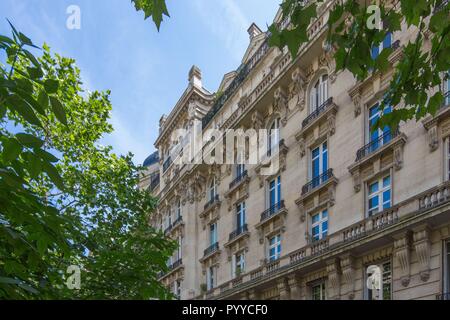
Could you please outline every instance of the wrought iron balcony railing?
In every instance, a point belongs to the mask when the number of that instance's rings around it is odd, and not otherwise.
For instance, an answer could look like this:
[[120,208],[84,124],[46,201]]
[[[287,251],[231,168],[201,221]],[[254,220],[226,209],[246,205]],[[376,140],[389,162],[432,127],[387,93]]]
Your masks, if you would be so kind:
[[374,139],[364,146],[357,151],[357,156],[356,161],[360,161],[363,158],[372,153],[376,151],[381,147],[386,144],[399,135],[400,131],[397,129],[393,132],[389,131],[384,133],[384,134],[377,139]]
[[219,195],[216,194],[214,197],[215,198],[210,199],[204,206],[204,210],[208,209],[211,206],[215,203],[219,201]]
[[285,208],[285,205],[284,200],[279,201],[279,202],[267,209],[262,213],[261,214],[261,218],[260,220],[261,222],[266,220],[272,216],[278,213],[283,209]]
[[302,127],[304,128],[315,119],[319,117],[332,103],[334,98],[330,97],[321,105],[315,110],[311,113],[310,112],[309,116],[304,119],[302,123]]
[[219,250],[219,244],[220,243],[216,242],[215,243],[211,245],[206,249],[204,251],[204,257],[205,257]]
[[247,170],[244,171],[235,178],[229,185],[229,189],[231,189],[244,179],[246,178],[248,174]]
[[317,188],[329,180],[334,177],[333,170],[334,169],[328,169],[327,171],[321,174],[321,175],[314,178],[302,187],[302,195],[304,195],[308,193]]
[[248,231],[248,226],[249,225],[245,224],[239,227],[235,230],[229,234],[229,241],[233,240],[234,239],[240,235]]
[[182,258],[179,258],[179,259],[170,265],[168,266],[168,270],[166,271],[161,271],[157,273],[158,278],[161,278],[169,273],[173,270],[177,268],[182,265]]
[[443,108],[450,106],[450,90],[445,93],[444,94],[444,101],[442,106],[440,107]]
[[168,168],[169,168],[172,163],[172,160],[170,156],[164,161],[163,166],[163,172],[166,172]]

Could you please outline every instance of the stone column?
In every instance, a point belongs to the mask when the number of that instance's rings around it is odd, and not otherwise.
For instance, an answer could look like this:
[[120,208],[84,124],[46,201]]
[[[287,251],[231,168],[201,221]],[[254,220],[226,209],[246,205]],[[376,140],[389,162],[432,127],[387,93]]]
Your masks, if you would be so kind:
[[279,293],[279,296],[280,300],[289,300],[290,298],[290,293],[288,283],[288,279],[286,278],[282,278],[277,281],[277,285]]
[[288,276],[288,284],[290,292],[290,299],[293,300],[300,300],[301,298],[301,281],[300,277],[296,274],[291,274],[293,275]]

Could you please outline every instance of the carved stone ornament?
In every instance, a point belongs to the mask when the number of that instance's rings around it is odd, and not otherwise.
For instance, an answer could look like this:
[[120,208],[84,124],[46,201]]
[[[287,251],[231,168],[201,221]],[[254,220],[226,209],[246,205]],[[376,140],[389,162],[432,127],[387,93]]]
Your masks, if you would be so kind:
[[414,248],[416,252],[419,265],[419,272],[421,280],[425,282],[429,280],[430,274],[431,247],[431,243],[430,236],[431,231],[427,225],[416,228],[414,231],[413,240]]
[[292,84],[289,99],[295,99],[295,107],[299,109],[301,111],[304,109],[305,105],[305,94],[306,84],[299,68],[297,68],[292,74]]
[[275,90],[274,95],[274,101],[273,105],[274,109],[274,112],[278,112],[281,116],[281,121],[284,126],[287,122],[288,112],[289,112],[287,95],[285,91],[282,87],[279,87]]
[[405,287],[409,286],[410,280],[410,264],[411,256],[410,235],[407,231],[407,233],[400,234],[394,242],[394,255],[396,258],[400,267],[400,276],[401,284]]

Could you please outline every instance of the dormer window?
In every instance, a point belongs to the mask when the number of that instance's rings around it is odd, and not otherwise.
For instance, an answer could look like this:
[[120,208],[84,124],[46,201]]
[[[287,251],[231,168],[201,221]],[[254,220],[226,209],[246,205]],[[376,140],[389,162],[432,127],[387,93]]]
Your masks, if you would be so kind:
[[312,113],[318,109],[328,98],[328,76],[329,75],[325,74],[319,77],[319,78],[311,89],[310,94],[310,113]]

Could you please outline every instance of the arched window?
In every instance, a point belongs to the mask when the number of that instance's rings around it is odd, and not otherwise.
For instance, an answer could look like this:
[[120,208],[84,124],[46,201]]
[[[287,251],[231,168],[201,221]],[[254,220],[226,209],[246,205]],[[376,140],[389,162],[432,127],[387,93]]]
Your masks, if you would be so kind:
[[216,181],[214,176],[211,180],[209,187],[209,200],[212,201],[215,199],[216,195]]
[[328,99],[328,76],[329,75],[325,74],[319,77],[319,78],[311,89],[310,94],[310,113],[314,112],[319,107]]
[[268,146],[268,155],[270,155],[273,148],[277,146],[279,144],[280,138],[280,118],[276,118],[271,125],[269,129]]

